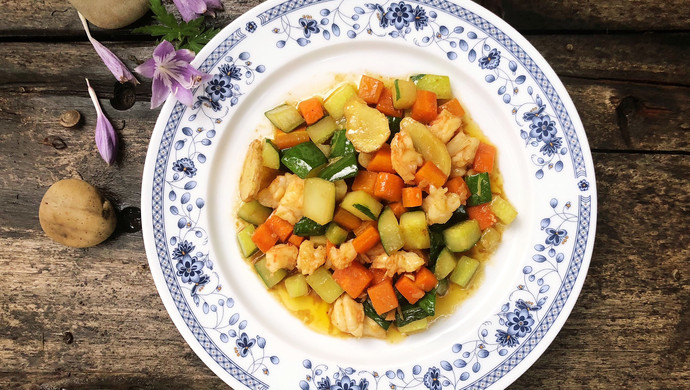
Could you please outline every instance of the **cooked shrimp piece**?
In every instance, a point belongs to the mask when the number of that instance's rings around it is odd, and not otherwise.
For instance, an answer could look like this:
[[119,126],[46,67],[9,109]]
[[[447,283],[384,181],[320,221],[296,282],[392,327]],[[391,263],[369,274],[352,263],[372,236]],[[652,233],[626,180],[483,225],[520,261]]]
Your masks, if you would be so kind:
[[350,265],[355,259],[358,255],[352,243],[352,239],[348,241],[343,243],[338,247],[332,247],[328,254],[328,258],[331,264],[334,269],[343,269]]
[[303,216],[302,208],[302,204],[304,184],[304,180],[293,174],[287,173],[275,178],[268,187],[260,191],[257,196],[258,201],[263,205],[275,209],[275,215],[294,225]]
[[366,264],[370,264],[374,258],[382,254],[386,255],[385,254],[385,251],[381,243],[378,243],[371,249],[365,253],[361,254],[359,254],[359,258],[360,258],[362,263]]
[[333,304],[330,315],[331,323],[342,332],[349,333],[356,337],[360,337],[363,335],[364,327],[364,321],[365,317],[364,312],[363,305],[357,302],[346,294],[342,294]]
[[446,187],[437,188],[432,185],[429,189],[429,194],[423,201],[422,207],[426,214],[427,222],[428,225],[447,222],[451,217],[453,213],[462,203],[460,196],[454,193],[450,193]]
[[429,130],[445,144],[453,137],[462,124],[462,119],[454,115],[444,108],[439,115],[429,125]]
[[479,139],[469,136],[460,130],[447,144],[446,147],[451,157],[451,177],[463,176],[467,171],[468,165],[472,163],[474,160],[475,155],[480,142]]
[[323,246],[314,246],[313,242],[309,240],[304,240],[299,247],[299,254],[297,258],[297,268],[305,275],[309,275],[326,262],[326,248]]
[[392,277],[396,274],[407,272],[414,272],[423,266],[425,262],[424,258],[413,252],[409,252],[402,250],[400,250],[393,253],[389,256],[384,253],[376,257],[372,260],[371,268],[384,269],[386,270],[386,276]]
[[418,167],[424,163],[423,156],[414,149],[412,138],[403,130],[402,130],[396,134],[391,142],[391,159],[393,168],[401,177],[405,183],[410,183],[414,181],[414,176]]
[[298,250],[295,246],[287,244],[279,244],[268,250],[265,255],[266,259],[266,268],[272,273],[282,269],[290,270],[294,269],[297,263],[298,254]]
[[363,336],[368,337],[385,338],[387,334],[385,329],[384,329],[379,325],[371,318],[365,316],[363,326]]

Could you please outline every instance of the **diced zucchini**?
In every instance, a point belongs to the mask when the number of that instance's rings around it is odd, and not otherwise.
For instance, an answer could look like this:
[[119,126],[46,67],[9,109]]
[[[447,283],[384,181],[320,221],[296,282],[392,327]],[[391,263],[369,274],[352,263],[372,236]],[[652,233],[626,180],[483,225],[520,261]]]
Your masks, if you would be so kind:
[[270,120],[273,125],[284,132],[289,132],[304,123],[304,119],[296,108],[290,105],[282,104],[266,112],[265,111],[265,116]]
[[309,292],[309,287],[306,278],[303,274],[296,274],[286,278],[284,282],[286,290],[289,296],[293,298],[307,295]]
[[441,297],[445,296],[448,291],[450,286],[447,278],[443,279],[438,280],[438,285],[436,289],[437,293],[438,296]]
[[346,240],[348,235],[348,231],[347,231],[334,222],[331,222],[328,226],[325,234],[327,239],[333,244],[338,245],[342,243]]
[[374,197],[363,191],[352,191],[345,196],[340,205],[342,208],[363,220],[376,220],[381,212],[383,205],[374,198]]
[[382,246],[386,252],[389,255],[393,252],[402,248],[404,244],[404,242],[398,222],[394,213],[389,207],[386,207],[378,218],[378,229]]
[[343,290],[333,278],[330,272],[323,266],[316,270],[310,275],[306,277],[306,280],[309,285],[321,298],[321,299],[327,303],[333,303],[343,292]]
[[465,180],[471,194],[467,201],[467,206],[474,206],[490,202],[492,197],[489,173],[484,172],[478,174],[467,176]]
[[332,182],[338,180],[342,180],[356,176],[358,172],[357,156],[354,153],[349,155],[343,156],[332,160],[318,175],[321,178]]
[[264,166],[273,169],[280,169],[280,157],[278,148],[268,139],[266,139],[263,145],[263,149],[262,153],[263,163]]
[[449,76],[440,75],[424,74],[422,75],[416,75],[411,78],[416,85],[417,89],[433,92],[437,95],[437,99],[450,99],[453,97]]
[[428,327],[428,317],[423,318],[398,327],[398,331],[401,333],[406,334],[424,330]]
[[395,79],[393,85],[392,96],[393,100],[393,104],[396,109],[407,109],[411,107],[414,103],[416,99],[416,94],[417,88],[413,81],[405,80]]
[[309,240],[315,245],[318,246],[326,246],[327,244],[327,238],[326,236],[322,234],[323,235],[314,235],[310,236]]
[[303,215],[321,225],[326,225],[332,220],[335,206],[335,183],[319,178],[315,177],[306,179],[304,183],[303,198]]
[[457,265],[454,271],[450,276],[450,281],[462,287],[466,287],[476,272],[479,266],[480,262],[472,258],[466,256],[462,256],[459,260]]
[[303,179],[306,178],[313,169],[322,165],[326,164],[328,160],[318,147],[312,142],[305,142],[284,151],[281,161],[288,169]]
[[451,169],[451,158],[445,144],[431,132],[427,126],[409,117],[405,117],[400,124],[400,129],[408,133],[412,140],[415,150],[423,155],[424,161],[431,161],[448,177]]
[[439,280],[446,278],[456,267],[457,261],[455,257],[452,252],[448,248],[444,248],[438,258],[434,272],[434,274],[437,278]]
[[238,217],[254,225],[259,225],[266,221],[266,219],[271,215],[272,209],[264,206],[260,204],[257,200],[255,200],[245,203],[239,208],[238,213]]
[[280,269],[273,273],[268,270],[266,266],[266,260],[265,256],[260,259],[254,264],[255,269],[268,288],[271,288],[277,284],[287,275],[287,271],[284,269]]
[[254,243],[251,238],[255,230],[255,226],[250,224],[243,228],[237,235],[238,243],[240,247],[243,257],[247,258],[257,251],[258,249]]
[[355,99],[348,102],[344,108],[344,113],[346,120],[346,133],[347,137],[352,143],[357,151],[362,152],[373,152],[379,149],[388,139],[390,135],[390,131],[386,116],[375,108],[370,107],[362,101]]
[[346,130],[337,130],[334,134],[331,140],[331,149],[330,156],[331,158],[353,154],[355,153],[355,149],[351,142],[347,139]]
[[400,218],[400,228],[404,242],[404,249],[425,249],[430,247],[430,238],[426,218],[424,211],[410,211],[402,214]]
[[336,201],[340,201],[346,196],[348,188],[347,183],[343,180],[338,180],[333,183],[335,183],[336,193]]
[[353,97],[357,96],[357,92],[355,86],[352,84],[348,83],[339,87],[332,93],[328,96],[324,102],[324,106],[327,112],[336,120],[342,118],[344,113],[343,109],[346,103]]
[[331,146],[327,144],[317,144],[317,146],[325,156],[330,156]]
[[293,233],[298,236],[304,237],[322,235],[327,231],[325,226],[316,222],[304,216],[294,225]]
[[507,225],[511,223],[517,217],[517,212],[515,208],[506,200],[500,196],[494,196],[491,202],[491,209],[501,222]]
[[450,219],[446,223],[440,224],[434,224],[430,226],[430,230],[440,232],[457,224],[458,223],[468,219],[469,217],[465,207],[466,206],[460,205],[453,213]]
[[308,126],[306,130],[310,138],[313,142],[317,144],[321,144],[328,140],[333,134],[337,129],[337,125],[335,121],[332,116],[326,116],[314,124],[310,126]]
[[445,242],[448,249],[453,252],[463,252],[472,248],[481,237],[481,231],[479,227],[479,224],[476,220],[470,219],[457,224],[450,228],[446,229],[443,233]]

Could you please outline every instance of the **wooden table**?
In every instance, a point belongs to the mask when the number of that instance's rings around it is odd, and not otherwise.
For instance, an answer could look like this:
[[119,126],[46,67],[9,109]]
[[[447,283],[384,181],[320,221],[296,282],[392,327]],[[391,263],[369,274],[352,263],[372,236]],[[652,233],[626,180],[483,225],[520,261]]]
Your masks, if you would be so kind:
[[[136,88],[136,105],[120,112],[108,102],[114,95],[114,81],[85,38],[75,11],[63,0],[1,0],[0,23],[0,167],[0,248],[0,388],[81,389],[213,389],[226,387],[186,345],[162,305],[149,272],[141,234],[121,227],[107,242],[89,249],[71,249],[52,242],[42,233],[36,212],[44,191],[59,178],[80,177],[102,189],[118,208],[139,207],[141,177],[147,145],[158,111],[149,111],[150,83]],[[584,0],[556,1],[495,0],[483,2],[519,30],[537,47],[563,80],[582,117],[593,154],[597,178],[599,206],[597,237],[586,283],[571,316],[549,349],[511,388],[515,389],[646,388],[690,388],[690,244],[690,66],[690,3],[686,0]],[[89,77],[124,144],[120,163],[108,168],[99,158],[93,140],[95,114],[85,88],[84,77]],[[93,29],[96,36],[132,67],[149,57],[155,42],[127,29],[112,31]],[[226,10],[212,23],[222,27],[260,2],[256,0],[224,1]],[[61,113],[72,108],[83,113],[83,123],[75,129],[62,128],[57,121]]]

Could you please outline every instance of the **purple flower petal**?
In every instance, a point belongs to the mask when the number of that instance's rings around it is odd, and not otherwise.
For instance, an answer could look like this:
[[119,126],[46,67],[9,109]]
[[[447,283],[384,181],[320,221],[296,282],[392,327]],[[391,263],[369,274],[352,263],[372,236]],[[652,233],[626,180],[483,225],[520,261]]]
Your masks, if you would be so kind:
[[86,20],[81,13],[78,13],[79,16],[89,40],[104,63],[119,82],[123,83],[131,81],[135,84],[139,84],[139,82],[133,75],[122,61],[113,53],[103,45],[92,37]]
[[112,125],[105,115],[104,115],[95,92],[91,86],[88,79],[86,79],[89,94],[97,111],[97,122],[95,132],[95,141],[99,152],[104,161],[110,165],[114,163],[116,159],[118,139],[117,140],[117,135]]
[[193,51],[186,49],[182,49],[175,52],[174,60],[183,61],[188,63],[193,61],[195,57],[195,53]]
[[149,78],[153,78],[154,76],[155,71],[156,67],[156,63],[154,59],[152,58],[137,66],[134,70],[134,71],[144,76]]
[[154,49],[153,54],[153,58],[157,64],[164,63],[170,61],[175,55],[175,50],[173,44],[165,40],[164,40]]
[[173,80],[173,86],[171,91],[178,100],[187,106],[191,106],[193,103],[193,95],[191,91],[180,84],[177,80]]
[[154,77],[152,84],[152,88],[151,109],[154,109],[160,106],[165,100],[169,94],[170,90],[170,87],[165,85],[165,80],[160,76],[156,76],[158,77]]

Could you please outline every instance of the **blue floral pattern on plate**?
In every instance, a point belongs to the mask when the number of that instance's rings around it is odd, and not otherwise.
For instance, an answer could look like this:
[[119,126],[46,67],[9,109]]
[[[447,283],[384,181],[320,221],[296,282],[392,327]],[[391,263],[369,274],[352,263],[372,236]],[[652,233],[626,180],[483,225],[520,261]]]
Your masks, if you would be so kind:
[[262,5],[222,32],[222,37],[204,58],[199,68],[214,77],[196,91],[196,104],[188,108],[178,103],[164,107],[163,124],[156,129],[160,142],[155,160],[145,169],[152,174],[149,190],[142,195],[142,204],[149,203],[152,222],[146,242],[152,266],[159,268],[163,276],[154,278],[176,305],[170,315],[180,317],[198,345],[194,349],[211,357],[217,369],[229,374],[234,380],[250,389],[268,388],[270,383],[285,385],[280,379],[272,380],[271,367],[286,364],[271,348],[271,341],[261,336],[262,325],[251,323],[237,306],[231,290],[225,287],[210,255],[204,196],[198,178],[208,174],[208,161],[214,156],[215,138],[237,105],[269,68],[252,60],[254,47],[245,43],[248,36],[270,33],[276,50],[306,50],[311,44],[368,38],[403,41],[428,50],[439,50],[447,61],[473,64],[478,78],[495,89],[495,97],[512,116],[534,168],[534,179],[541,181],[567,174],[576,180],[572,188],[581,194],[547,201],[552,212],[537,223],[542,234],[528,263],[523,267],[521,279],[499,309],[476,330],[475,336],[450,345],[440,361],[381,371],[336,366],[304,358],[301,367],[307,371],[294,383],[302,389],[397,389],[488,388],[520,364],[547,335],[582,279],[580,270],[588,264],[587,251],[591,249],[590,222],[595,218],[594,183],[591,162],[584,156],[581,137],[559,94],[564,92],[553,85],[536,60],[498,26],[488,13],[479,14],[452,2],[440,0],[369,2],[351,1],[297,0]]

